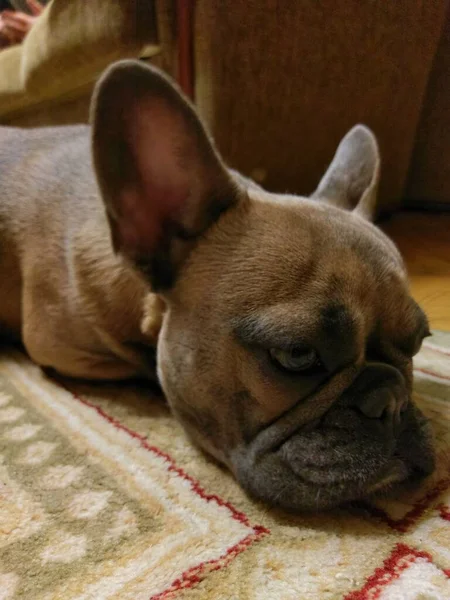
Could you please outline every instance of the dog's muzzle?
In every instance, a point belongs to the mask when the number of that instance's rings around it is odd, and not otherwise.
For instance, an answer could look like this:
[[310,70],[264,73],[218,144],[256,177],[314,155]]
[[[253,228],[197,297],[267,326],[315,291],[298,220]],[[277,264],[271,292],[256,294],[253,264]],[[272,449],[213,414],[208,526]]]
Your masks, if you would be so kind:
[[[280,427],[283,417],[260,433],[246,448],[239,448],[233,459],[236,476],[244,487],[253,495],[269,503],[296,510],[314,510],[332,507],[391,487],[400,482],[421,480],[434,470],[434,459],[429,428],[425,419],[411,400],[405,377],[397,368],[380,363],[372,363],[363,368],[323,415],[312,424],[298,425],[297,429]],[[314,401],[314,396],[307,401]]]

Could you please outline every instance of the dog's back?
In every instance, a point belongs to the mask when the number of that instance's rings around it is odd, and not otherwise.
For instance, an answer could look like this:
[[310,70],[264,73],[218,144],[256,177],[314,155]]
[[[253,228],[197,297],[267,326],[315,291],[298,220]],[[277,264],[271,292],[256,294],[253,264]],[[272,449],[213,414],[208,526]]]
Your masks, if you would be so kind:
[[92,209],[92,196],[95,195],[96,186],[91,164],[89,127],[81,125],[66,127],[26,129],[0,127],[0,226],[5,226],[10,233],[13,229],[18,236],[24,219],[30,225],[29,219],[32,216],[36,225],[42,218],[55,216],[55,201],[62,210],[67,203],[78,203],[80,210],[74,216],[79,217],[86,208]]
[[[140,342],[141,300],[147,288],[112,252],[109,230],[92,165],[90,142],[90,129],[87,125],[66,127],[31,129],[0,128],[0,276],[1,280],[0,335],[22,339],[30,355],[41,365],[47,364],[71,375],[99,377],[110,376],[111,368],[120,376],[121,370],[114,362],[122,352],[122,340]],[[123,358],[132,363],[134,358],[125,349]],[[135,300],[128,302],[129,294]]]
[[[2,127],[0,131],[0,274],[2,281],[2,301],[0,305],[0,331],[18,337],[21,331],[22,277],[30,262],[42,270],[46,269],[60,251],[55,246],[63,243],[58,226],[63,218],[81,219],[88,209],[86,197],[76,186],[86,188],[86,178],[90,172],[89,129],[86,125],[66,128],[25,129]],[[68,202],[80,202],[80,210],[72,211],[65,209]]]

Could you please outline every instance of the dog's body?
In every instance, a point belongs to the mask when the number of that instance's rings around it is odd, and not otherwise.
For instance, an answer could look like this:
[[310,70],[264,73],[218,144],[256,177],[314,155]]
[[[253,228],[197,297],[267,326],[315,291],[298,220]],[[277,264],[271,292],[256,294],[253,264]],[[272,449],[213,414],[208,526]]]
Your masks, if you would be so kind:
[[[22,339],[29,354],[38,364],[66,375],[91,379],[117,379],[135,376],[155,376],[155,355],[156,341],[149,326],[145,335],[141,332],[144,304],[149,304],[153,296],[142,278],[112,250],[108,224],[92,167],[90,129],[87,125],[63,128],[47,128],[28,130],[2,128],[0,139],[0,177],[1,187],[0,218],[0,271],[2,278],[2,296],[0,304],[0,332]],[[160,321],[161,305],[154,302],[155,322]]]
[[425,421],[411,400],[412,358],[427,331],[426,318],[409,296],[405,271],[394,245],[367,220],[374,209],[379,172],[378,148],[371,132],[360,125],[345,137],[312,199],[270,194],[225,167],[192,108],[162,74],[130,61],[109,69],[97,87],[93,103],[93,132],[86,126],[26,131],[6,128],[0,131],[0,334],[20,338],[36,363],[67,375],[92,379],[116,379],[140,375],[155,377],[155,347],[158,353],[158,376],[174,413],[197,443],[229,467],[247,491],[271,503],[294,509],[324,508],[427,474],[433,469],[433,455]]

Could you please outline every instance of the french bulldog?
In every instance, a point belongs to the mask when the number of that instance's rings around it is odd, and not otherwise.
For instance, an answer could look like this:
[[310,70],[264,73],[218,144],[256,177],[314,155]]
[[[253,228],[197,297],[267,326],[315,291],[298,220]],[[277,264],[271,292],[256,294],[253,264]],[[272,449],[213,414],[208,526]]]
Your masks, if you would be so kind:
[[428,332],[427,318],[409,294],[406,272],[397,248],[371,221],[375,213],[380,161],[376,139],[369,129],[359,124],[345,136],[316,191],[309,197],[270,193],[225,165],[192,105],[165,74],[138,61],[122,61],[109,67],[97,83],[92,102],[91,125],[33,129],[2,128],[0,134],[0,334],[21,340],[30,357],[41,366],[72,377],[117,380],[136,376],[157,377],[173,412],[194,442],[229,468],[248,494],[267,503],[296,511],[325,509],[383,491],[401,482],[417,482],[433,471],[434,459],[429,426],[412,399],[412,359]]

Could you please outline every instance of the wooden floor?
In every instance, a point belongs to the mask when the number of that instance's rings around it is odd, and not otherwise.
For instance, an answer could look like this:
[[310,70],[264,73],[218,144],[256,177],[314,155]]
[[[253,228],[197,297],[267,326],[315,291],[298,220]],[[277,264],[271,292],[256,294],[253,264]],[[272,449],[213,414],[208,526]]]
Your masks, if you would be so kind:
[[412,294],[427,314],[432,328],[450,331],[450,213],[439,214],[414,212],[397,214],[381,224],[382,229],[395,241],[401,252],[407,265],[410,277]]

